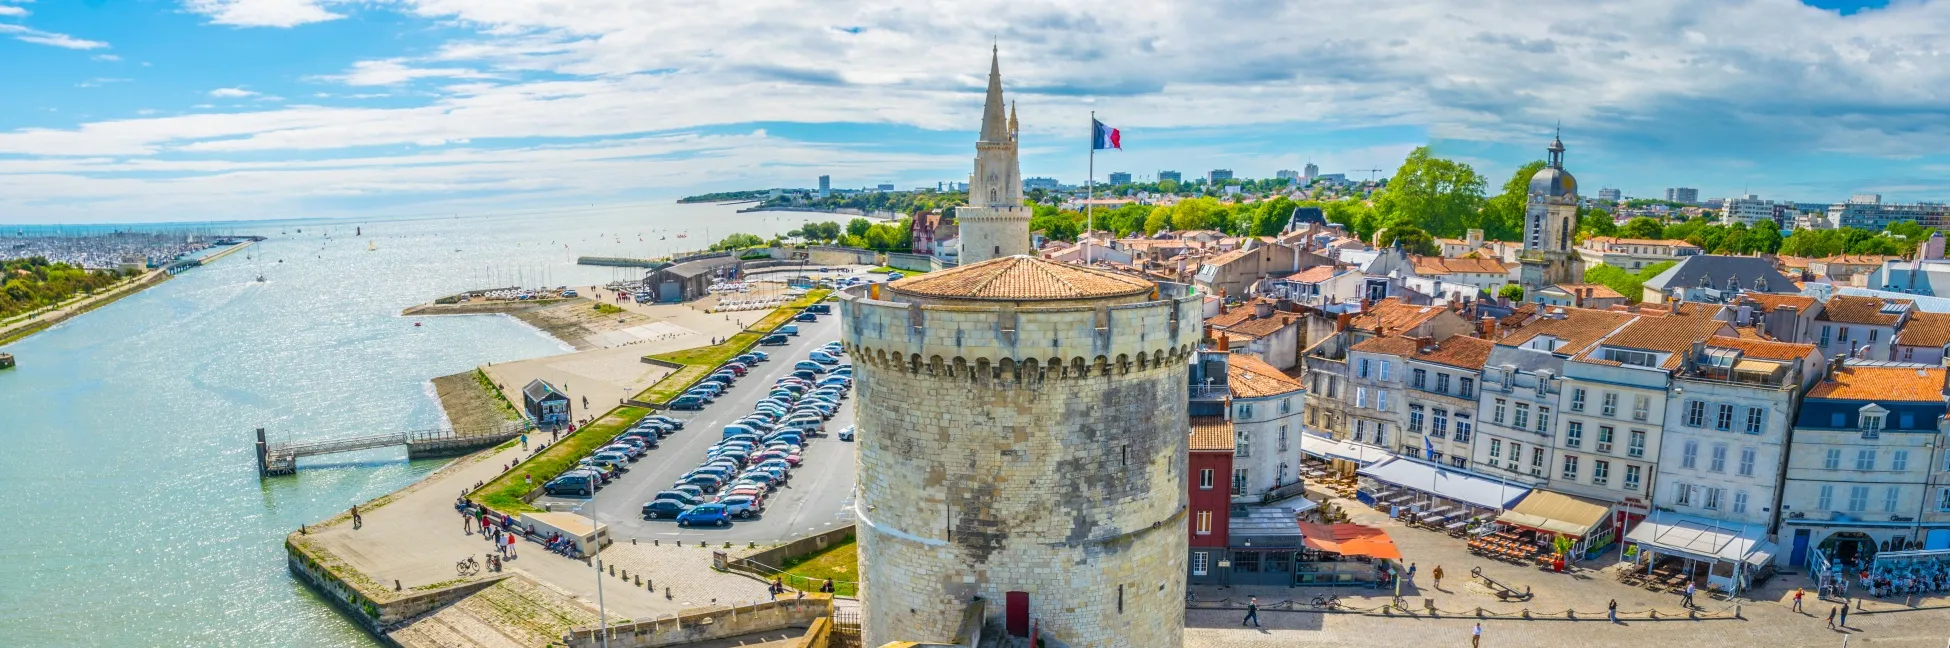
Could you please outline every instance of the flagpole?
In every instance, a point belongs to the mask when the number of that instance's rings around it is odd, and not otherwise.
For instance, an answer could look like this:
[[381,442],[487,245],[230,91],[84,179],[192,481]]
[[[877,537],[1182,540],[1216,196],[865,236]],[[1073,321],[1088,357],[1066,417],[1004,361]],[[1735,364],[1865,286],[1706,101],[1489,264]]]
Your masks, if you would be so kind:
[[1083,243],[1085,252],[1084,256],[1085,266],[1090,263],[1090,250],[1088,241],[1089,233],[1094,227],[1094,212],[1093,208],[1094,194],[1094,152],[1097,148],[1096,135],[1096,122],[1093,109],[1090,114],[1092,139],[1090,146],[1088,169],[1086,204],[1087,221],[1085,235]]

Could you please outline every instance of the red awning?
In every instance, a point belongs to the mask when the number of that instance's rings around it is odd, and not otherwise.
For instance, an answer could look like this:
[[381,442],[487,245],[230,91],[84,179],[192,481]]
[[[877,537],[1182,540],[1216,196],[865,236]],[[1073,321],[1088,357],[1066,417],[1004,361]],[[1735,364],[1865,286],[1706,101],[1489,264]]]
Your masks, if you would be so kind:
[[1301,522],[1299,526],[1306,546],[1313,549],[1343,555],[1355,555],[1398,560],[1402,558],[1400,552],[1383,529],[1352,524],[1325,525]]

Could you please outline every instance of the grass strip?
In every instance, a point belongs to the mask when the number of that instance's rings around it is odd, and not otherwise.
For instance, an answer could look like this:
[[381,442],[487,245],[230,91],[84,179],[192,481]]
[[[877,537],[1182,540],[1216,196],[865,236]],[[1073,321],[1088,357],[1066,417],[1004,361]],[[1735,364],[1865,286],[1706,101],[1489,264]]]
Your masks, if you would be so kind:
[[[476,501],[498,512],[511,515],[541,510],[522,500],[526,493],[574,466],[592,451],[609,443],[618,435],[650,413],[646,408],[623,406],[614,409],[595,421],[578,429],[536,455],[520,463],[515,469],[504,473],[473,493]],[[533,487],[524,481],[523,475],[532,475],[535,479]]]
[[811,554],[787,560],[781,570],[787,575],[781,578],[782,584],[808,592],[818,592],[827,579],[833,579],[837,596],[856,596],[859,577],[857,544],[852,536],[843,541]]
[[879,266],[864,272],[884,274],[893,272],[897,272],[901,273],[905,276],[909,277],[927,273],[930,270],[911,270],[886,266]]
[[478,366],[473,373],[477,383],[491,398],[507,420],[518,420],[522,418],[520,413],[506,396]]
[[736,334],[717,344],[652,355],[647,358],[683,365],[680,369],[668,375],[637,395],[636,400],[651,403],[665,403],[688,390],[722,364],[754,347],[763,336],[788,322],[806,307],[819,302],[832,293],[829,289],[816,289],[776,309],[740,333]]

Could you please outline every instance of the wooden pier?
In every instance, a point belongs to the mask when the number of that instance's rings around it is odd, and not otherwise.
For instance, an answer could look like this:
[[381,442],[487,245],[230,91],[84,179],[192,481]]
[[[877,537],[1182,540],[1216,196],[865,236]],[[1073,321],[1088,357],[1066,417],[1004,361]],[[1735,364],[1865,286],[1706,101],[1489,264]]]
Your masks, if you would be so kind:
[[482,448],[495,446],[531,430],[526,421],[514,421],[497,428],[469,430],[421,430],[325,440],[288,443],[270,443],[263,428],[256,429],[255,453],[260,477],[266,477],[295,474],[297,458],[349,452],[401,445],[406,446],[408,459],[416,459],[458,455]]

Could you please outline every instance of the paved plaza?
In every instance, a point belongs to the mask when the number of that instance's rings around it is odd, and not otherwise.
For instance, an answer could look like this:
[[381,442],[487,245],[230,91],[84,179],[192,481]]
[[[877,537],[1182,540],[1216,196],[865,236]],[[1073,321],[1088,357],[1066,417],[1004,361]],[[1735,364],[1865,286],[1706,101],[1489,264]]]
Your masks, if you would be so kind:
[[[1742,619],[1648,620],[1645,612],[1656,608],[1662,617],[1684,614],[1678,596],[1625,586],[1614,581],[1615,551],[1562,574],[1471,555],[1462,540],[1439,533],[1405,526],[1356,501],[1329,498],[1349,512],[1354,523],[1384,528],[1417,572],[1413,583],[1405,583],[1401,594],[1411,608],[1420,610],[1424,599],[1433,599],[1442,616],[1414,615],[1380,616],[1312,611],[1308,603],[1315,594],[1338,594],[1348,606],[1366,610],[1390,604],[1393,591],[1358,588],[1192,587],[1200,602],[1187,613],[1186,646],[1194,648],[1254,648],[1262,646],[1467,646],[1475,623],[1484,624],[1483,646],[1537,646],[1564,647],[1704,645],[1779,648],[1791,646],[1840,646],[1846,634],[1851,645],[1942,647],[1950,644],[1950,599],[1932,597],[1913,610],[1897,602],[1866,601],[1848,617],[1847,630],[1828,630],[1825,615],[1840,602],[1817,601],[1806,578],[1799,574],[1778,574],[1749,598],[1721,601],[1698,595],[1702,616],[1726,616],[1738,605]],[[1528,585],[1536,596],[1528,603],[1502,603],[1485,587],[1471,583],[1470,571],[1479,566],[1486,576],[1519,589]],[[1258,596],[1262,628],[1241,627],[1244,609],[1205,609],[1209,606],[1243,605],[1249,596]],[[1789,609],[1794,588],[1809,587],[1802,614]],[[1607,602],[1616,599],[1622,618],[1616,625],[1604,619]],[[1428,574],[1438,564],[1446,571],[1441,588],[1436,590]],[[1515,615],[1527,607],[1535,618],[1527,621]],[[1478,606],[1491,613],[1481,620],[1473,614]],[[1566,619],[1566,610],[1578,610],[1580,620]],[[1296,602],[1291,611],[1278,605],[1289,600]]]

